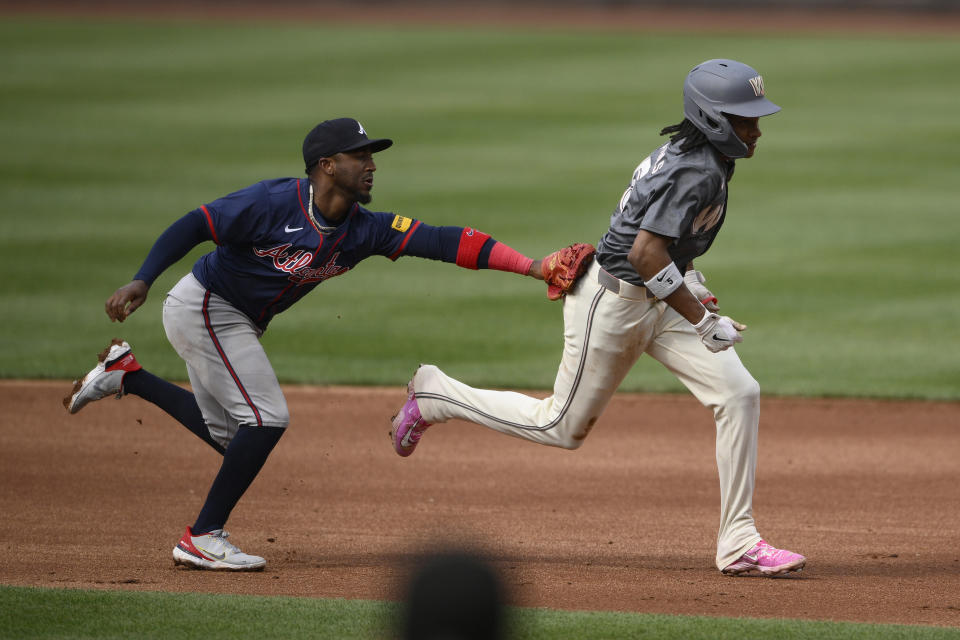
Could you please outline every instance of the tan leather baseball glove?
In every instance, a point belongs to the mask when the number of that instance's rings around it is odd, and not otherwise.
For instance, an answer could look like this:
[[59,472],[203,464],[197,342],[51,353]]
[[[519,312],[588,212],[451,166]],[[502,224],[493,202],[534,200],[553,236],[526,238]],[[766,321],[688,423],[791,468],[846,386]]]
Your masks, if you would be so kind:
[[564,248],[550,254],[541,261],[541,272],[545,281],[548,285],[547,297],[551,300],[558,300],[572,288],[578,278],[586,271],[594,257],[595,249],[592,245],[585,243],[577,243]]

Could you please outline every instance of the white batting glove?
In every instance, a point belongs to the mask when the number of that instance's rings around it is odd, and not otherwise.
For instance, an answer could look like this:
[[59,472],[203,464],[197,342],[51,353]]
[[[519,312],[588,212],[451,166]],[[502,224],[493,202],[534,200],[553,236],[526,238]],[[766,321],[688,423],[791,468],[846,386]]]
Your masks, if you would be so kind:
[[726,316],[720,316],[715,313],[707,312],[701,320],[694,326],[701,340],[710,351],[716,353],[724,350],[744,340],[739,332],[745,330],[746,326]]
[[715,312],[719,310],[718,300],[703,284],[707,280],[700,271],[691,269],[684,274],[684,282],[693,295],[711,312]]

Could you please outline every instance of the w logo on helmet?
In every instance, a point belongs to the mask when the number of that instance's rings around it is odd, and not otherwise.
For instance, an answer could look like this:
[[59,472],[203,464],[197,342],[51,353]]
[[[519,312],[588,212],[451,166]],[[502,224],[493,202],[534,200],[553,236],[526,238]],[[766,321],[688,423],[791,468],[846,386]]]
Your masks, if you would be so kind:
[[755,94],[757,97],[764,96],[765,94],[764,84],[762,76],[759,75],[748,80],[753,89]]

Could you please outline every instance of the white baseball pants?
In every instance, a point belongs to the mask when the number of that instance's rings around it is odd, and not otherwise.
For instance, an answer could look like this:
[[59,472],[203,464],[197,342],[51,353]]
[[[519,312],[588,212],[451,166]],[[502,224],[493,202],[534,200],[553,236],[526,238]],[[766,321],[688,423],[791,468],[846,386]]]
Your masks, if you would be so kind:
[[476,389],[459,382],[432,365],[421,366],[413,380],[418,405],[424,420],[432,424],[460,418],[510,435],[548,445],[575,450],[582,444],[629,370],[644,352],[666,366],[714,415],[717,428],[716,451],[721,493],[721,511],[716,564],[722,570],[760,541],[752,514],[759,415],[759,386],[741,362],[733,347],[717,354],[706,349],[691,324],[665,303],[646,296],[646,290],[615,279],[620,291],[616,294],[599,282],[601,268],[595,261],[563,303],[565,344],[552,395],[542,400],[514,392]]

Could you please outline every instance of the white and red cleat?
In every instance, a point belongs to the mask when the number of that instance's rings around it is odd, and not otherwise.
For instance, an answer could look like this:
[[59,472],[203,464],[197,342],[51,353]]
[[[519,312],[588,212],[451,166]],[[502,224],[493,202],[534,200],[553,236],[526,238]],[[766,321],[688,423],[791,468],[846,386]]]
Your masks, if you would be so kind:
[[98,355],[98,365],[81,379],[75,380],[71,394],[63,398],[63,404],[70,414],[74,414],[90,402],[114,395],[119,398],[122,394],[122,381],[126,373],[140,370],[141,366],[132,353],[129,344],[122,340],[114,338],[109,346]]
[[258,571],[264,569],[266,562],[264,558],[243,553],[239,548],[227,541],[229,534],[225,531],[220,529],[199,535],[194,535],[189,525],[180,540],[173,550],[174,564],[203,569],[241,571]]

